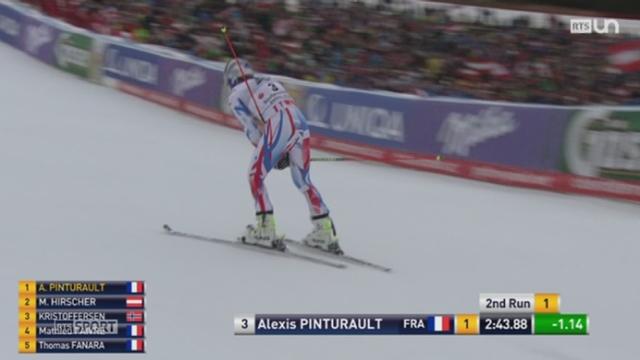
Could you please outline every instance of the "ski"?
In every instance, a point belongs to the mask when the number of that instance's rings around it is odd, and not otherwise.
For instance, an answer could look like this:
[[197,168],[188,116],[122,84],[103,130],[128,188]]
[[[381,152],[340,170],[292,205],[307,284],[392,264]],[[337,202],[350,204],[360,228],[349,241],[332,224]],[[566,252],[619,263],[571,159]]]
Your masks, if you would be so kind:
[[177,231],[172,228],[167,224],[164,224],[163,227],[167,234],[175,236],[211,242],[228,246],[241,249],[249,250],[265,254],[276,256],[286,257],[312,263],[341,269],[346,268],[346,265],[341,263],[336,263],[328,260],[307,255],[291,251],[290,249],[286,249],[283,251],[275,249],[271,249],[255,245],[247,244],[241,242],[204,236],[185,232]]
[[317,255],[321,255],[329,257],[333,260],[343,261],[355,265],[357,265],[385,272],[390,272],[393,270],[391,268],[381,265],[359,258],[355,257],[345,254],[340,255],[331,253],[320,249],[309,246],[298,240],[288,239],[284,239],[285,244],[293,246],[297,248],[303,249]]

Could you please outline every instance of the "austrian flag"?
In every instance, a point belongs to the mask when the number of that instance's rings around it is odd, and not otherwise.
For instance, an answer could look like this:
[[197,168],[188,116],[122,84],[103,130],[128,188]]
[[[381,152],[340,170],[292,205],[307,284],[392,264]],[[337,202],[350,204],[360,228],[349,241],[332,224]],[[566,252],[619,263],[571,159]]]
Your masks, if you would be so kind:
[[126,298],[126,307],[129,308],[143,308],[144,306],[144,297],[140,296],[131,296]]
[[143,337],[144,335],[144,326],[142,325],[129,325],[129,337]]
[[128,292],[132,294],[140,294],[144,293],[144,282],[140,281],[134,281],[128,283]]
[[610,46],[608,49],[609,54],[608,59],[610,64],[624,72],[640,72],[640,41],[628,41]]
[[143,352],[144,350],[144,340],[129,340],[129,350],[132,352]]
[[427,327],[430,332],[437,333],[450,333],[452,329],[451,323],[452,321],[452,316],[429,316],[427,319]]

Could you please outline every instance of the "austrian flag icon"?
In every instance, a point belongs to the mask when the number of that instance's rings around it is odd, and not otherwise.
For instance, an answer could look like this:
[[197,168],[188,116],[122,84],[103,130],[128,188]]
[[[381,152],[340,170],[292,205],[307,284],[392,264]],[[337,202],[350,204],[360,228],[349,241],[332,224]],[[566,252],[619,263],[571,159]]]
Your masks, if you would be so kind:
[[129,308],[143,308],[144,306],[144,297],[140,296],[131,296],[126,298],[126,307]]
[[128,292],[132,294],[143,294],[145,290],[144,289],[144,282],[140,281],[133,281],[128,283]]

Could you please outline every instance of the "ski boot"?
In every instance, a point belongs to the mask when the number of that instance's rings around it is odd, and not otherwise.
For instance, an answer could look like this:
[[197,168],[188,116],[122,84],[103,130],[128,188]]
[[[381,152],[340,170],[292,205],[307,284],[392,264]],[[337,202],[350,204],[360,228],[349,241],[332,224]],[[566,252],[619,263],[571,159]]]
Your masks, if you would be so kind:
[[320,249],[327,252],[339,255],[343,255],[343,252],[339,246],[338,239],[332,219],[326,214],[312,219],[312,221],[314,228],[302,241],[308,246]]
[[286,247],[282,237],[277,236],[276,233],[275,220],[272,212],[268,212],[264,213],[260,213],[256,214],[256,225],[248,225],[245,234],[240,237],[239,240],[244,243],[273,249],[281,251],[285,251]]

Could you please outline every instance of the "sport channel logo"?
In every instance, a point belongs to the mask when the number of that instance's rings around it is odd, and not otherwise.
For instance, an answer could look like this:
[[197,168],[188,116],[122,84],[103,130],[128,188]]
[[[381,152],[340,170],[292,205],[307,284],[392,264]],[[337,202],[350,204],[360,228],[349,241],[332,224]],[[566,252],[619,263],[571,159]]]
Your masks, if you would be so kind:
[[[614,19],[583,18],[575,18],[570,20],[570,32],[573,34],[589,34],[593,33],[602,34],[620,34],[620,27],[618,21]],[[611,26],[613,26],[613,31],[610,31]]]
[[75,320],[72,324],[72,334],[83,335],[118,335],[118,320]]

